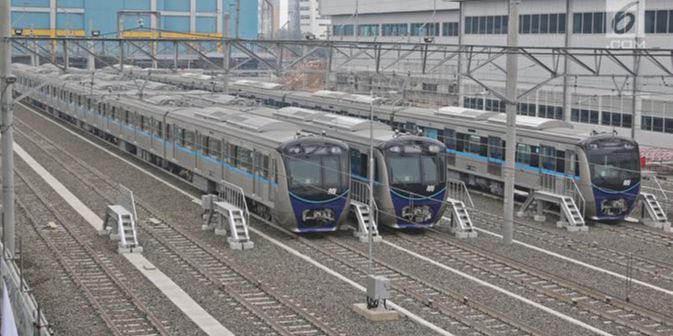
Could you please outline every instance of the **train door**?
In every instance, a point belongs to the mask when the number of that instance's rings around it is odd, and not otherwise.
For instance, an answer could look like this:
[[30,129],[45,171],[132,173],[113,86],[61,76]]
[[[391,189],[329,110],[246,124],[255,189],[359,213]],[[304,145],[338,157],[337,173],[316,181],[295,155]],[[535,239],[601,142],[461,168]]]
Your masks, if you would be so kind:
[[445,128],[443,134],[443,138],[444,137],[443,141],[447,149],[447,166],[456,166],[456,131],[453,129]]
[[498,176],[498,177],[502,176],[502,166],[504,158],[504,145],[502,139],[499,137],[493,136],[489,136],[487,144],[488,146],[488,166],[487,170],[490,175]]
[[545,189],[555,192],[559,190],[558,186],[556,184],[556,177],[553,173],[556,169],[556,150],[554,147],[542,145],[540,148],[540,164],[541,172],[540,170],[542,187]]

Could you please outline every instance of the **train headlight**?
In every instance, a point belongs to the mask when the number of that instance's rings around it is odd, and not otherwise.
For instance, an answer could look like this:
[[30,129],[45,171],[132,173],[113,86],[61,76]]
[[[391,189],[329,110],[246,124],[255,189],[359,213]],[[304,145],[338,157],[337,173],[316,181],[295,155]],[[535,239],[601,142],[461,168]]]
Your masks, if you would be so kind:
[[435,145],[432,145],[428,146],[428,151],[432,153],[439,153],[441,149],[440,146]]
[[399,153],[401,152],[401,147],[399,146],[394,146],[390,148],[389,149],[390,152]]
[[342,149],[338,147],[332,147],[331,149],[331,153],[333,154],[337,154],[337,155],[342,153]]
[[291,154],[298,154],[302,152],[302,148],[300,146],[296,146],[288,149],[288,152]]

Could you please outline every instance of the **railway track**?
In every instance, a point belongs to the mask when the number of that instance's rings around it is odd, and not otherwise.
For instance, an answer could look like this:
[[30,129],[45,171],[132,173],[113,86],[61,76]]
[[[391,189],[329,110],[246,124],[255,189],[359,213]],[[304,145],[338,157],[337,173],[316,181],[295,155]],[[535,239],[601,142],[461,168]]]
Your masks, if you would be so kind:
[[[91,248],[87,240],[77,227],[66,220],[52,207],[44,192],[37,189],[33,181],[23,172],[16,170],[17,179],[15,185],[17,196],[17,203],[24,211],[28,220],[33,226],[36,232],[49,248],[53,256],[63,268],[68,276],[82,292],[88,301],[101,317],[109,329],[112,335],[121,336],[136,336],[169,335],[162,323],[140,300],[126,285],[124,275],[116,269],[110,260],[102,253]],[[58,228],[49,230],[44,230],[44,223],[54,222]]]
[[387,237],[388,241],[414,251],[456,269],[466,270],[479,276],[491,279],[500,279],[515,288],[521,288],[531,291],[531,297],[535,297],[549,306],[558,307],[563,306],[568,309],[576,310],[589,323],[593,323],[599,326],[613,326],[618,332],[630,335],[671,335],[673,331],[673,318],[644,307],[612,298],[608,295],[594,289],[584,287],[569,280],[525,265],[513,259],[494,254],[481,248],[456,243],[447,238],[439,237],[445,233],[435,231],[415,236],[403,233]]
[[[268,328],[269,334],[289,335],[339,335],[344,334],[321,318],[303,308],[298,302],[284,296],[281,292],[270,286],[260,283],[250,274],[224,257],[220,251],[194,238],[191,234],[171,223],[144,201],[136,199],[138,218],[155,219],[151,221],[142,221],[138,223],[143,232],[159,243],[161,252],[186,268],[185,272],[196,272],[200,280],[204,280],[217,287],[220,292],[230,299],[230,304],[236,304],[245,308],[258,321],[250,321],[264,331]],[[50,141],[41,134],[22,122],[17,120],[17,135],[27,141],[32,143],[35,148],[40,150],[91,189],[101,199],[108,203],[115,202],[114,196],[118,185],[103,174]],[[58,157],[56,153],[64,155],[67,160]]]
[[[459,335],[499,335],[503,336],[512,335],[546,335],[543,331],[525,325],[485,305],[469,300],[459,293],[433,285],[416,276],[400,270],[394,266],[375,259],[373,267],[374,272],[378,275],[383,275],[391,280],[391,300],[399,304],[434,324]],[[338,271],[343,275],[360,283],[367,275],[367,256],[332,237],[325,236],[320,239],[312,240],[293,234],[261,218],[256,217],[259,223],[264,225],[257,228],[261,230],[271,230],[279,232],[293,239],[286,242],[294,248],[317,261]]]
[[[657,281],[668,285],[673,286],[673,264],[671,264],[632,253],[603,247],[593,242],[588,242],[572,238],[562,234],[519,221],[516,224],[517,235],[525,236],[529,239],[545,246],[552,246],[576,253],[587,258],[592,258],[600,261],[603,265],[619,266],[619,273],[625,269],[631,268],[642,274],[646,275]],[[496,223],[502,222],[502,217],[479,210],[472,210],[470,214],[477,227],[489,228],[491,230],[500,230],[501,226]],[[612,228],[613,232],[617,233],[621,233],[620,229]],[[650,231],[645,229],[639,229],[633,228],[637,230]],[[662,233],[663,237],[667,235]]]
[[[257,283],[252,277],[239,270],[214,249],[199,242],[180,229],[170,224],[148,205],[141,200],[137,200],[139,217],[150,218],[158,218],[160,224],[138,223],[144,232],[161,244],[162,252],[183,261],[198,272],[209,281],[224,285],[221,289],[239,293],[237,302],[264,303],[263,312],[254,312],[261,315],[269,311],[278,313],[268,317],[267,323],[278,317],[292,318],[280,324],[292,327],[289,333],[285,330],[284,334],[335,335],[339,333],[320,321],[311,321],[317,319],[299,307],[292,304],[285,304],[279,300],[281,293],[274,293],[273,289]],[[461,335],[477,336],[546,335],[541,331],[528,327],[476,302],[464,302],[463,296],[451,291],[434,287],[413,276],[388,267],[386,274],[397,273],[399,282],[395,282],[395,302],[404,302],[406,308],[412,301],[419,314],[440,325]],[[102,174],[58,146],[52,143],[38,132],[19,120],[17,134],[38,147],[48,156],[75,176],[105,199],[110,199],[106,194],[114,192],[116,185]],[[341,265],[340,271],[347,269],[349,278],[359,281],[366,275],[365,270],[354,264],[361,261],[334,257],[333,252],[313,244],[301,237],[305,248],[313,249],[312,258],[318,249],[319,261],[328,259]],[[277,308],[283,306],[293,311],[282,313]],[[54,154],[59,153],[67,156],[67,161],[60,158]],[[332,249],[339,245],[332,241]],[[292,239],[297,236],[286,232]],[[308,326],[314,326],[312,331]]]

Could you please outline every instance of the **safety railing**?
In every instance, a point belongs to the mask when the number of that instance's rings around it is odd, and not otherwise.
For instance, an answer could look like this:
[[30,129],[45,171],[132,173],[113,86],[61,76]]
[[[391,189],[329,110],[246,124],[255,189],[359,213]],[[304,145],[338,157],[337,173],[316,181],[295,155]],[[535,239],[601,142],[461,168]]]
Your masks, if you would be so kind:
[[137,221],[138,219],[134,196],[133,192],[122,184],[119,184],[118,187],[116,200],[118,205],[122,206],[124,208],[132,214],[134,221]]
[[219,185],[219,198],[224,201],[240,209],[244,212],[246,223],[249,223],[249,212],[246,199],[245,194],[242,188],[226,181],[222,180]]
[[449,178],[447,181],[447,190],[446,197],[462,201],[470,208],[474,208],[475,206],[468,189],[463,181],[457,179],[453,179]]

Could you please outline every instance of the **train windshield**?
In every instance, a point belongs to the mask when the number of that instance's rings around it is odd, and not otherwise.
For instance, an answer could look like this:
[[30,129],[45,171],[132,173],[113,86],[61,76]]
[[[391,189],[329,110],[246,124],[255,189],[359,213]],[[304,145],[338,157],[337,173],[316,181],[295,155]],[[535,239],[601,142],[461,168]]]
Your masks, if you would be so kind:
[[444,183],[445,176],[444,147],[434,143],[418,141],[413,142],[391,146],[384,150],[388,168],[389,181],[392,188],[396,188],[400,191],[426,196],[440,190],[435,187]]
[[638,146],[629,141],[613,140],[609,142],[599,142],[590,144],[586,150],[591,172],[592,183],[598,187],[617,191],[621,191],[629,189],[637,184],[640,180],[640,158]]
[[337,146],[312,144],[310,145],[299,145],[291,147],[286,151],[285,156],[286,168],[288,176],[288,187],[292,193],[306,198],[307,197],[313,200],[321,200],[329,198],[342,193],[348,188],[348,176],[342,172],[346,171],[347,163],[347,150]]
[[441,158],[437,156],[430,156],[426,155],[420,156],[417,155],[405,156],[390,155],[388,159],[389,164],[391,184],[397,185],[404,184],[414,184],[435,185],[439,183],[439,177],[441,173]]

